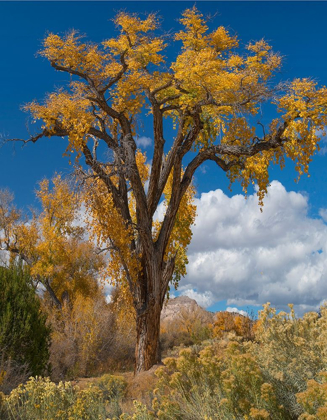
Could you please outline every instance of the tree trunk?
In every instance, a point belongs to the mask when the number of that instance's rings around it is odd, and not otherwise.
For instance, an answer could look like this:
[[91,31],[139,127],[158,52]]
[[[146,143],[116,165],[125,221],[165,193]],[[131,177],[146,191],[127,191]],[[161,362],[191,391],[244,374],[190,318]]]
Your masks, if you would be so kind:
[[45,287],[48,292],[52,302],[57,308],[61,310],[62,309],[62,305],[60,301],[57,297],[55,293],[51,287],[48,279],[46,279],[42,281],[40,280]]
[[153,301],[148,302],[145,308],[141,311],[137,311],[136,320],[137,339],[135,355],[136,356],[135,373],[136,374],[142,371],[149,370],[152,366],[161,362],[160,340],[160,318],[162,306],[160,302],[155,302],[155,298]]

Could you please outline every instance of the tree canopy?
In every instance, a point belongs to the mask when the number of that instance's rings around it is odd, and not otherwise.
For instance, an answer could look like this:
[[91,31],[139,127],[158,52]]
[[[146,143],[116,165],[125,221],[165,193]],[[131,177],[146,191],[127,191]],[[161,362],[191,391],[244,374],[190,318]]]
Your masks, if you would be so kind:
[[[122,11],[114,20],[118,35],[97,44],[86,42],[75,30],[64,36],[48,34],[40,54],[48,59],[53,68],[71,75],[69,86],[48,95],[44,103],[32,102],[24,108],[43,124],[40,132],[24,142],[37,142],[41,137],[68,137],[66,154],[73,155],[87,186],[85,201],[95,237],[111,252],[110,270],[115,279],[126,283],[134,304],[137,328],[136,371],[147,369],[160,360],[159,337],[160,313],[173,273],[177,279],[185,273],[186,257],[185,250],[191,239],[191,227],[195,217],[192,180],[197,169],[207,161],[214,161],[232,182],[239,180],[246,191],[250,183],[257,183],[259,202],[262,206],[269,182],[269,166],[274,163],[284,167],[285,158],[292,159],[299,174],[305,173],[326,125],[327,90],[308,78],[285,83],[274,83],[274,76],[281,66],[281,57],[263,40],[248,44],[245,49],[240,48],[238,39],[222,27],[209,31],[208,22],[195,7],[185,11],[180,21],[182,29],[170,38],[160,35],[158,17],[153,13],[143,18]],[[147,113],[151,114],[153,122],[153,153],[149,160],[137,147],[138,122]],[[276,117],[266,126],[255,123],[264,103],[275,105]],[[171,44],[176,45],[174,61],[168,63],[164,54]],[[172,122],[176,130],[173,138],[167,138],[165,117]],[[164,197],[166,205],[162,221],[157,221],[156,212]],[[90,171],[86,171],[79,163],[82,155]],[[102,144],[108,153],[98,153]]]

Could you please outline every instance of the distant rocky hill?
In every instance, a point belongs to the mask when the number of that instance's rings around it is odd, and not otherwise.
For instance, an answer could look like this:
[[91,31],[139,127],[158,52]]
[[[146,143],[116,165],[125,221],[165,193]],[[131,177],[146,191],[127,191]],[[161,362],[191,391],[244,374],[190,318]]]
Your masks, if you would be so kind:
[[161,321],[161,344],[163,352],[181,345],[186,346],[201,342],[212,337],[212,333],[216,337],[221,337],[226,333],[232,333],[251,340],[255,337],[253,328],[254,322],[248,317],[235,312],[221,311],[215,313],[207,311],[197,304],[195,300],[185,296],[181,296],[169,300],[162,310]]
[[[181,313],[195,313],[202,318],[208,320],[208,322],[213,322],[215,315],[219,312],[211,312],[206,310],[197,304],[195,300],[190,298],[186,296],[177,296],[179,297],[169,299],[169,300],[163,308],[161,315],[161,321],[168,322],[179,318]],[[237,312],[218,311],[224,314],[224,313],[228,314],[233,317],[240,316],[242,319],[246,316]]]
[[214,313],[207,311],[198,305],[196,301],[186,296],[180,296],[169,300],[167,304],[164,307],[161,314],[161,321],[165,323],[176,320],[183,314],[187,313],[192,314],[196,314],[204,320],[204,318],[208,322],[213,322],[214,317]]

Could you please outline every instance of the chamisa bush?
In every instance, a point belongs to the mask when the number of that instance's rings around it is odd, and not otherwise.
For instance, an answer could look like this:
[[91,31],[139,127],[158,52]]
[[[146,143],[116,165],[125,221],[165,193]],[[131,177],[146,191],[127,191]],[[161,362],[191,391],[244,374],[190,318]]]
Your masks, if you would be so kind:
[[204,348],[199,351],[196,347],[182,350],[178,358],[165,359],[165,367],[159,369],[157,373],[160,379],[153,408],[157,411],[158,419],[183,419],[187,420],[208,419],[230,420],[235,419],[290,419],[287,412],[278,403],[275,390],[272,385],[266,382],[254,357],[247,351],[246,347],[234,337],[234,340],[217,342]]
[[231,334],[223,339],[212,341],[211,345],[199,346],[182,350],[178,358],[165,359],[165,367],[160,368],[157,373],[160,379],[154,406],[158,418],[194,420],[199,419],[272,419],[326,420],[327,414],[327,307],[322,307],[320,313],[307,313],[301,318],[296,318],[292,306],[289,313],[282,312],[278,313],[267,304],[261,312],[256,328],[255,341],[249,341]]
[[[289,313],[284,312],[276,313],[275,309],[266,304],[261,312],[257,328],[256,337],[257,342],[250,345],[250,350],[255,357],[266,380],[274,386],[278,400],[285,408],[292,418],[304,417],[314,390],[320,390],[317,395],[326,389],[325,381],[327,369],[327,306],[321,307],[320,314],[313,312],[306,313],[302,318],[296,318],[292,305]],[[325,401],[318,397],[310,411],[314,411],[323,406],[327,407],[325,393]]]
[[31,378],[25,385],[21,385],[12,391],[9,396],[0,396],[0,409],[1,419],[6,420],[48,420],[52,419],[69,420],[95,420],[117,418],[122,414],[119,403],[123,396],[125,391],[126,385],[122,377],[106,375],[87,388],[82,390],[77,387],[72,386],[71,382],[62,382],[56,384],[47,378],[44,379],[39,377]]

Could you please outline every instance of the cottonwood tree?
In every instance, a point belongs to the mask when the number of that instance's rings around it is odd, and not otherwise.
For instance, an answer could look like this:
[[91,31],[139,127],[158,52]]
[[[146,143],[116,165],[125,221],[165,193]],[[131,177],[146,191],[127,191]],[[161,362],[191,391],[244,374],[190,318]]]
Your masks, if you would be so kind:
[[[257,183],[259,200],[261,205],[269,183],[268,168],[270,164],[284,165],[284,158],[292,158],[300,175],[308,170],[308,165],[319,141],[319,134],[326,124],[327,89],[317,88],[316,83],[308,79],[298,80],[274,87],[272,78],[281,65],[281,59],[264,40],[251,43],[243,50],[239,49],[238,39],[221,26],[210,33],[206,19],[194,8],[185,11],[180,21],[183,29],[174,35],[172,45],[180,50],[173,63],[166,63],[163,53],[168,43],[167,38],[158,35],[158,21],[153,13],[142,19],[135,15],[122,12],[115,19],[118,35],[99,44],[85,43],[75,31],[65,36],[50,34],[46,37],[41,55],[47,58],[54,69],[71,75],[71,81],[67,89],[50,94],[42,105],[34,101],[25,107],[36,120],[43,121],[42,131],[26,141],[35,143],[42,138],[60,136],[68,138],[67,154],[75,153],[78,161],[82,155],[91,171],[86,176],[94,192],[88,197],[96,233],[107,243],[119,265],[115,269],[128,285],[136,312],[137,345],[136,350],[136,372],[148,369],[160,360],[159,341],[160,312],[182,248],[190,241],[190,225],[194,218],[191,193],[186,197],[197,169],[207,161],[215,162],[219,170],[223,170],[231,181],[239,180],[246,189],[250,183]],[[153,122],[153,153],[150,159],[151,164],[142,163],[142,153],[137,151],[137,122],[146,112],[151,113]],[[277,108],[276,117],[267,127],[257,126],[255,117],[261,112],[263,102],[272,102]],[[162,222],[154,222],[155,214],[166,192],[166,207]],[[166,128],[165,118],[173,120],[175,133],[172,138]],[[99,143],[109,150],[104,160],[97,151]],[[184,199],[184,209],[188,209],[188,220],[184,221],[181,206]]]
[[33,212],[29,220],[13,205],[13,195],[7,190],[0,190],[0,250],[8,251],[13,259],[17,257],[30,266],[30,274],[33,279],[35,288],[41,283],[44,287],[50,300],[56,307],[61,308],[64,299],[73,301],[77,293],[89,297],[96,296],[99,288],[97,278],[105,264],[102,255],[98,255],[96,247],[83,238],[84,229],[77,224],[80,207],[80,197],[61,176],[57,175],[53,178],[51,183],[46,179],[41,181],[37,193],[42,209],[40,213]]

